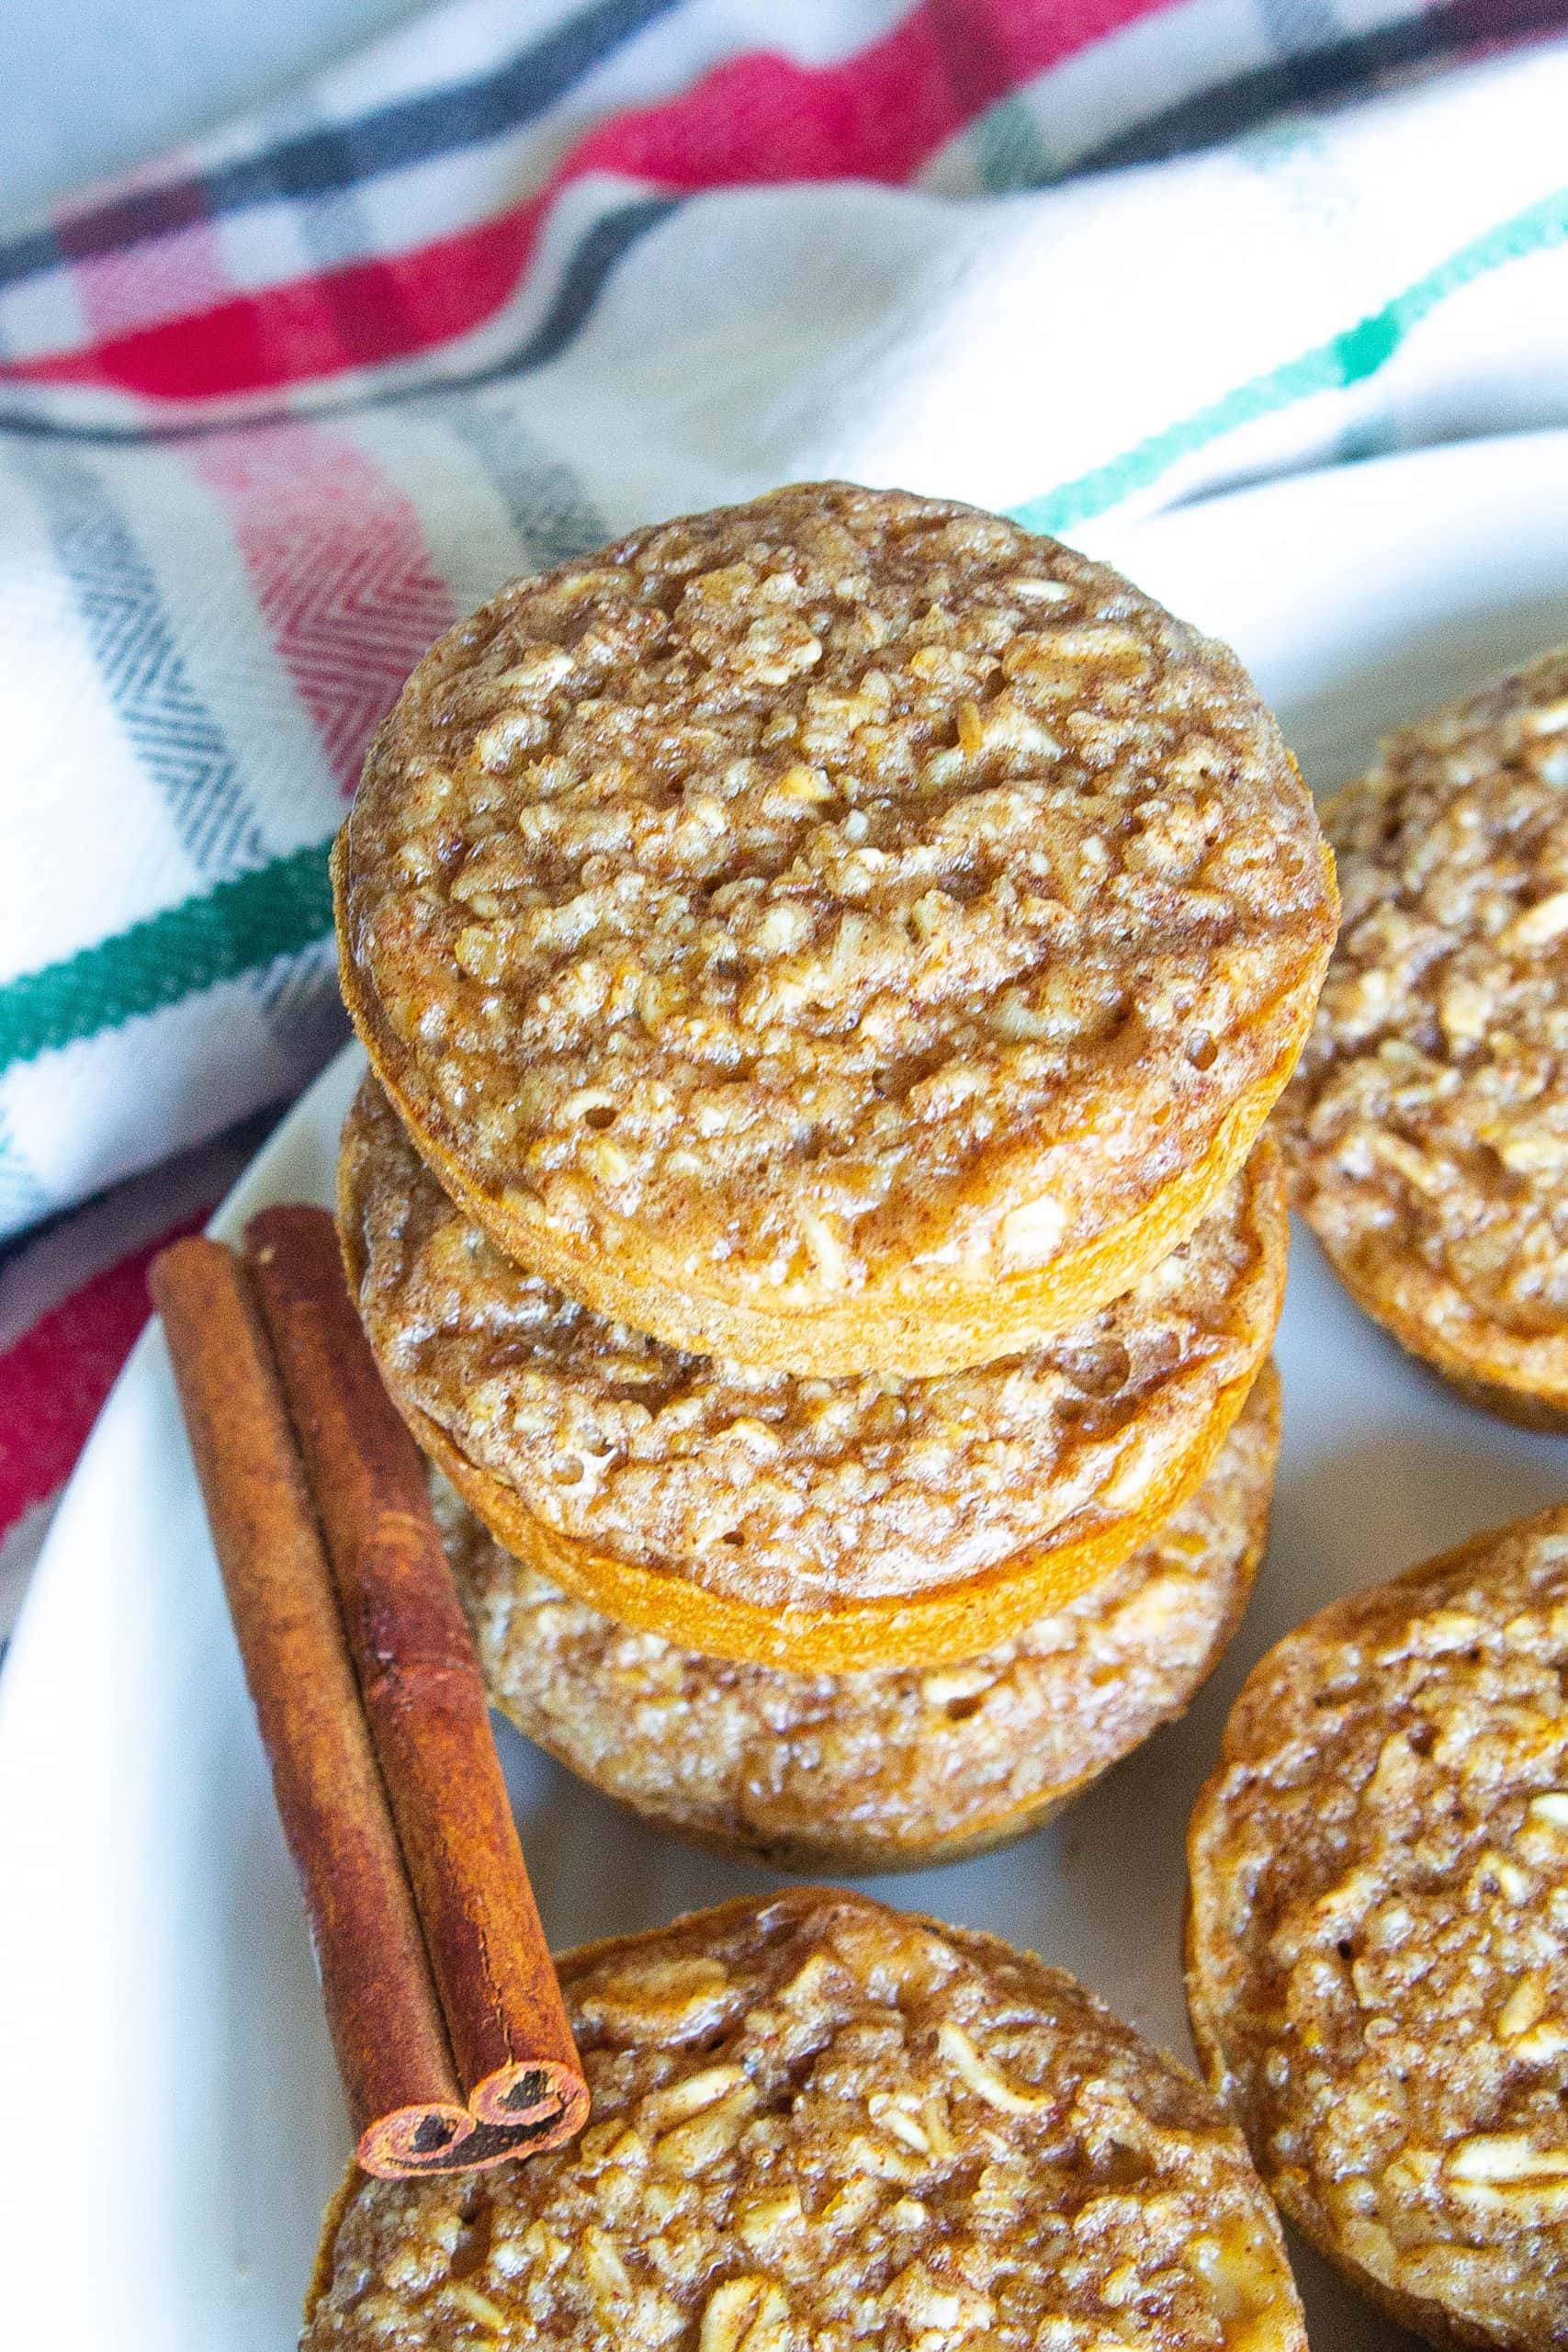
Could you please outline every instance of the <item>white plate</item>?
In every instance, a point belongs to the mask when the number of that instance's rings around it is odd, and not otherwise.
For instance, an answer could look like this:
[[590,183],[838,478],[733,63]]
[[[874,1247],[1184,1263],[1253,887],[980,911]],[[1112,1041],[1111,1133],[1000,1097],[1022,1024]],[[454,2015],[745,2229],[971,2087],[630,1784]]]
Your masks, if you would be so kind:
[[[58,1515],[0,1686],[0,2339],[21,2346],[77,2340],[72,2290],[91,2293],[92,2336],[121,2352],[283,2352],[293,2344],[321,2209],[349,2147],[299,1909],[227,1623],[160,1336],[143,1339],[106,1408]],[[1279,1348],[1287,1406],[1274,1538],[1256,1602],[1226,1664],[1184,1724],[1162,1734],[1056,1825],[1006,1853],[880,1885],[894,1899],[999,1932],[1068,1967],[1169,2048],[1188,2050],[1178,1970],[1184,1821],[1241,1674],[1268,1642],[1330,1598],[1564,1493],[1568,1443],[1514,1431],[1449,1397],[1359,1316],[1300,1240]],[[1568,435],[1460,446],[1251,490],[1093,540],[1177,609],[1233,639],[1278,707],[1314,784],[1333,783],[1363,763],[1380,729],[1568,631]],[[557,1944],[644,1925],[773,1879],[648,1834],[508,1733],[503,1748],[544,1915]],[[240,1185],[217,1223],[228,1234],[269,1200],[329,1196],[335,1132],[355,1074],[347,1057],[306,1096]],[[1317,2352],[1350,2352],[1402,2340],[1303,2254],[1300,2266]]]

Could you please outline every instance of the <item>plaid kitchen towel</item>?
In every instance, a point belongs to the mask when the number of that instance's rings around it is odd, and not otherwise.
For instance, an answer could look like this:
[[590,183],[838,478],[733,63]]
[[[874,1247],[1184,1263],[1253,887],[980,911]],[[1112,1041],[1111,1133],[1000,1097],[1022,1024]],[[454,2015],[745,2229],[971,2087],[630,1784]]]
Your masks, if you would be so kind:
[[208,1206],[254,1136],[189,1151],[298,1089],[339,1038],[323,856],[371,728],[431,638],[504,578],[657,514],[829,472],[971,498],[1068,535],[1096,516],[1337,454],[1568,419],[1568,47],[1545,0],[457,0],[300,92],[288,107],[0,239],[0,717],[7,820],[0,873],[0,1237],[44,1227],[0,1268],[0,1620],[58,1487],[145,1310],[141,1270],[153,1240]]

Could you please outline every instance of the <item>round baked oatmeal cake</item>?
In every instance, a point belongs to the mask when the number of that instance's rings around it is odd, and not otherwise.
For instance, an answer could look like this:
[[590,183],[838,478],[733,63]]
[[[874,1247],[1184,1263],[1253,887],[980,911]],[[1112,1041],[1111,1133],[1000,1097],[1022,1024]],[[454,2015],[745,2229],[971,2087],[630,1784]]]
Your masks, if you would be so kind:
[[1553,1509],[1326,1609],[1269,1653],[1245,1686],[1191,1826],[1189,1994],[1194,2034],[1209,2081],[1242,2122],[1263,2176],[1289,2219],[1375,2301],[1436,2343],[1542,2352],[1568,2342],[1568,1510]]
[[977,1655],[1120,1564],[1199,1485],[1267,1354],[1282,1295],[1287,1234],[1279,1155],[1265,1140],[1190,1238],[1126,1295],[1029,1354],[934,1378],[801,1379],[687,1354],[593,1314],[503,1256],[424,1168],[382,1091],[367,1080],[344,1126],[338,1207],[350,1286],[387,1385],[422,1445],[508,1550],[615,1618],[691,1649],[800,1669],[931,1663]]
[[1305,2335],[1275,2218],[1236,2133],[1198,2083],[1065,1975],[991,1938],[908,1917],[856,1895],[816,1888],[736,1903],[565,1956],[560,1975],[592,2094],[592,2122],[576,2145],[472,2176],[392,2184],[353,2173],[329,2215],[302,2342],[304,2352],[847,2352],[1043,2351],[1156,2346],[1165,2352],[1305,2352]]
[[684,1349],[804,1374],[934,1373],[988,1360],[1064,1329],[1137,1282],[1186,1235],[1245,1157],[1303,1040],[1336,925],[1332,862],[1278,729],[1236,662],[1103,567],[988,514],[908,495],[821,482],[637,532],[583,561],[513,583],[432,649],[378,735],[334,857],[343,988],[374,1066],[441,1181],[510,1255],[599,1313]]
[[931,1668],[811,1675],[711,1657],[625,1628],[502,1550],[442,1481],[436,1505],[493,1704],[570,1770],[655,1826],[794,1868],[878,1871],[953,1859],[1032,1829],[1189,1703],[1228,1645],[1250,1594],[1265,1537],[1279,1433],[1279,1381],[1267,1364],[1201,1487],[1129,1560],[1094,1587],[975,1659]]
[[436,1508],[494,1705],[579,1776],[655,1826],[801,1870],[898,1870],[955,1858],[1032,1829],[1193,1700],[1236,1629],[1258,1568],[1279,1447],[1279,1380],[1268,1363],[1199,1490],[1106,1579],[977,1657],[935,1668],[881,1668],[856,1675],[799,1675],[679,1648],[654,1633],[632,1633],[504,1551],[443,1481]]
[[1568,649],[1563,647],[1439,710],[1391,740],[1378,766],[1326,806],[1324,822],[1337,850],[1346,918],[1310,1041],[1281,1116],[1299,1204],[1354,1297],[1397,1338],[1483,1402],[1515,1418],[1561,1426],[1568,1405]]

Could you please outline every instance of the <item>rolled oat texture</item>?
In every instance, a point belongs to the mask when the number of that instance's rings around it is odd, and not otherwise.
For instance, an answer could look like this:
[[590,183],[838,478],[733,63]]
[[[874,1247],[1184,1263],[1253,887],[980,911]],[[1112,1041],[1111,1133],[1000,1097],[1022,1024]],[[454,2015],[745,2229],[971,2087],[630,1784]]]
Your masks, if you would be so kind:
[[437,2346],[628,2352],[912,2352],[983,2343],[1001,2352],[1113,2342],[1201,2352],[1304,2352],[1305,2337],[1276,2221],[1235,2133],[1198,2083],[1062,1974],[990,1938],[913,1918],[849,1894],[811,1889],[739,1903],[566,1957],[560,1970],[593,2092],[594,2120],[577,2146],[460,2184],[349,2182],[329,2219],[303,2340],[306,2352],[433,2352]]
[[374,1080],[366,1083],[346,1124],[340,1173],[340,1220],[353,1289],[385,1379],[417,1435],[506,1548],[620,1620],[694,1648],[798,1668],[930,1662],[976,1655],[1122,1562],[1199,1484],[1266,1356],[1282,1295],[1286,1234],[1278,1155],[1266,1140],[1186,1243],[1125,1296],[1028,1354],[940,1377],[797,1378],[676,1351],[593,1314],[504,1258],[425,1170]]
[[1338,854],[1345,922],[1307,1048],[1279,1116],[1299,1204],[1351,1293],[1370,1314],[1479,1401],[1523,1421],[1561,1428],[1568,1416],[1568,649],[1558,649],[1393,737],[1379,765],[1325,806],[1324,822]]
[[1271,1650],[1245,1686],[1191,1825],[1189,1993],[1194,2033],[1208,2080],[1242,2123],[1263,2177],[1291,2220],[1366,2292],[1435,2343],[1543,2352],[1568,2338],[1568,1510],[1555,1509],[1330,1607]]
[[816,1675],[714,1658],[625,1628],[503,1551],[444,1484],[437,1507],[493,1701],[519,1728],[584,1779],[655,1826],[798,1869],[884,1871],[952,1859],[1032,1829],[1186,1705],[1222,1656],[1246,1605],[1261,1553],[1279,1438],[1278,1380],[1267,1366],[1199,1491],[1105,1580],[980,1657],[944,1667]]
[[975,509],[828,482],[640,531],[576,565],[515,582],[432,649],[377,738],[335,862],[344,991],[376,1069],[441,1179],[502,1248],[571,1297],[678,1347],[803,1374],[934,1373],[998,1356],[1066,1327],[1131,1286],[1185,1237],[1244,1158],[1304,1036],[1335,925],[1333,877],[1307,794],[1240,665],[1103,567]]

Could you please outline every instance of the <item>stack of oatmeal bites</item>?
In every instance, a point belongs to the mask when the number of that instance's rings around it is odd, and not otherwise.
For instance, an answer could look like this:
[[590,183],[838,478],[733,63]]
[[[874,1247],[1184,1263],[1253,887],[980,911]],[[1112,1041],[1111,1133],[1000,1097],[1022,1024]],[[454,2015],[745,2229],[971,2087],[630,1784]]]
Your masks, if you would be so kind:
[[829,482],[640,531],[575,565],[514,582],[427,655],[376,741],[334,862],[344,992],[372,1065],[344,1136],[339,1212],[352,1287],[391,1393],[440,1473],[452,1552],[496,1703],[568,1765],[652,1821],[773,1858],[877,1869],[964,1850],[1024,1829],[1187,1703],[1234,1630],[1257,1566],[1272,1477],[1279,1403],[1268,1353],[1283,1289],[1287,1228],[1277,1151],[1259,1133],[1306,1036],[1337,923],[1332,863],[1280,733],[1236,661],[1101,566],[986,513]]

